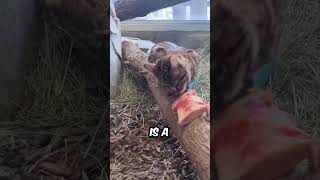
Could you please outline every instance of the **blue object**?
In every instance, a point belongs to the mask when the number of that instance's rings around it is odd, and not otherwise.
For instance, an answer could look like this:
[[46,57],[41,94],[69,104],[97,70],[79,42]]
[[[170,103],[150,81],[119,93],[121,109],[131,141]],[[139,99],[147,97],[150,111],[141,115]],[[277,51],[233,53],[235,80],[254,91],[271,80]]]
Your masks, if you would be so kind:
[[147,54],[149,57],[151,53],[151,49],[152,49],[151,47],[147,52]]
[[271,62],[262,66],[259,70],[258,70],[254,80],[254,85],[259,88],[264,89],[266,89],[270,81],[273,77],[275,72],[276,66],[276,62],[279,58],[278,56],[274,54],[272,57],[273,58]]
[[189,89],[193,89],[192,90],[196,88],[197,84],[198,83],[194,81],[189,84]]
[[273,65],[272,63],[268,63],[268,64],[263,65],[258,71],[255,78],[255,83],[254,81],[255,86],[261,88],[261,89],[265,89],[267,86],[274,73],[273,69],[274,71]]

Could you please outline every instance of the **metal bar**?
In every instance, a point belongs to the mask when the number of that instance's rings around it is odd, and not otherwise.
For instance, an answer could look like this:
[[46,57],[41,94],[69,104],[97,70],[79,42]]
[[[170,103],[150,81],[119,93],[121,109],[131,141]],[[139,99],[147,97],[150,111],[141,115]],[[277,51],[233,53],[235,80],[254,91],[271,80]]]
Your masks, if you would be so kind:
[[137,20],[133,21],[127,21],[121,22],[121,27],[122,31],[192,31],[209,32],[210,30],[210,21],[208,20]]

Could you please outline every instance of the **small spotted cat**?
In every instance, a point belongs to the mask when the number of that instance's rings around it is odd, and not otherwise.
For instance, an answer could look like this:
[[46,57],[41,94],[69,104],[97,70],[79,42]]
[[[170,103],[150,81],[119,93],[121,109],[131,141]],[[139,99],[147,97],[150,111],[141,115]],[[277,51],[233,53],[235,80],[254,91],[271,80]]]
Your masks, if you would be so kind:
[[145,64],[145,68],[152,72],[158,79],[160,86],[165,86],[168,91],[168,95],[171,97],[178,97],[188,90],[191,84],[196,81],[198,66],[199,55],[195,50],[183,48],[169,42],[163,42],[155,45],[152,49],[148,59],[149,63]]

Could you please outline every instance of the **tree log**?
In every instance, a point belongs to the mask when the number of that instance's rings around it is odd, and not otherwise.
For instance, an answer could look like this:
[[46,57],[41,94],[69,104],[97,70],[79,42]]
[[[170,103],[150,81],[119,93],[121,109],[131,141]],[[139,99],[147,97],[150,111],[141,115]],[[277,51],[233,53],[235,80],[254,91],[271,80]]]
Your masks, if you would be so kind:
[[145,53],[139,49],[136,45],[130,42],[122,42],[122,50],[124,63],[132,74],[143,76],[147,80],[150,89],[152,93],[160,107],[160,109],[168,124],[184,148],[187,155],[190,159],[197,171],[201,179],[206,180],[210,179],[210,124],[208,119],[210,119],[209,115],[200,118],[193,121],[187,125],[183,127],[177,124],[177,116],[171,109],[172,104],[173,100],[168,97],[165,88],[159,87],[156,83],[157,79],[153,74],[144,68],[143,64],[147,62],[147,58]]
[[145,16],[149,13],[168,7],[188,1],[189,0],[118,0],[115,4],[116,13],[118,18],[122,21],[130,19],[137,17],[141,17]]

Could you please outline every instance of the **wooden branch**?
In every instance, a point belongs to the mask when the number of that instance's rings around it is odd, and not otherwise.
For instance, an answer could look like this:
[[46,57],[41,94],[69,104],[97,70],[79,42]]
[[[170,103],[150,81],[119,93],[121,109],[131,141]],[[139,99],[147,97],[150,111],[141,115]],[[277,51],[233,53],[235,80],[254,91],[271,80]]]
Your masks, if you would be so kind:
[[188,156],[191,160],[199,175],[201,179],[205,180],[210,179],[210,124],[208,120],[210,116],[206,116],[195,120],[186,126],[182,127],[177,124],[177,115],[172,112],[171,108],[172,104],[172,100],[167,97],[166,92],[162,87],[157,86],[156,82],[157,80],[152,73],[148,72],[143,66],[144,63],[147,62],[147,58],[144,52],[139,49],[136,45],[130,42],[122,42],[122,48],[123,58],[124,62],[131,71],[131,72],[135,74],[139,74],[139,72],[144,72],[143,75],[148,82],[151,91],[156,100],[160,107],[160,109],[167,122],[184,148]]
[[116,13],[118,18],[122,21],[130,19],[137,17],[143,17],[152,12],[168,7],[188,1],[189,0],[118,0],[115,4]]

